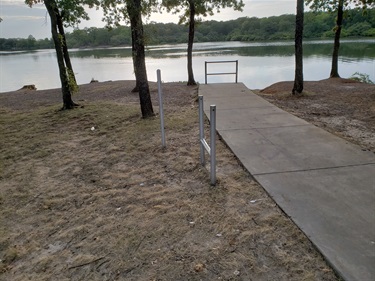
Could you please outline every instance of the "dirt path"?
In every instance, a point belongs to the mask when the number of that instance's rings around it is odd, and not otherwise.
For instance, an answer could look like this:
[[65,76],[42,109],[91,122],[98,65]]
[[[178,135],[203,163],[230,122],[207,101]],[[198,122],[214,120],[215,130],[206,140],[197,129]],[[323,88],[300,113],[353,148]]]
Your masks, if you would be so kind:
[[[0,94],[0,258],[0,280],[337,280],[336,276],[310,242],[264,191],[240,165],[235,157],[224,144],[218,142],[218,186],[210,187],[209,170],[199,165],[198,126],[196,88],[177,83],[164,83],[167,148],[161,149],[158,119],[144,120],[140,118],[137,94],[129,93],[135,84],[131,80],[82,85],[80,94],[74,99],[83,106],[72,111],[61,111],[60,90],[22,91]],[[152,98],[157,112],[156,84],[152,84]]]

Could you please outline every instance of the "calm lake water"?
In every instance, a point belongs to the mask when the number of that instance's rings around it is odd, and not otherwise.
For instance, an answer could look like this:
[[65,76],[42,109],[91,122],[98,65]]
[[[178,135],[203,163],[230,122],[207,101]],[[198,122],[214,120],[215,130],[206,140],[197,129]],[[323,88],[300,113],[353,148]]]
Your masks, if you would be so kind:
[[[294,79],[294,42],[279,42],[257,43],[235,42],[217,42],[213,43],[195,43],[193,62],[195,78],[199,83],[204,83],[204,61],[216,61],[239,60],[239,73],[238,82],[244,82],[250,89],[260,89],[279,81]],[[30,52],[0,52],[0,92],[16,90],[27,84],[35,84],[38,89],[59,88],[60,84],[56,56],[54,50],[39,50]],[[73,67],[79,84],[89,83],[93,78],[100,81],[117,80],[130,80],[134,79],[130,47],[123,48],[89,49],[82,50],[74,49],[70,51]],[[162,80],[166,82],[187,80],[186,59],[186,44],[176,45],[148,46],[146,61],[149,81],[156,81],[156,70],[161,68]],[[341,76],[346,78],[357,72],[368,74],[371,80],[375,82],[375,39],[368,40],[342,40],[339,63],[339,72]],[[325,41],[309,41],[304,43],[304,80],[319,80],[328,78],[331,65],[332,39]],[[207,72],[234,72],[235,64],[210,64]],[[208,76],[208,82],[234,82],[234,75],[225,75],[223,76]]]

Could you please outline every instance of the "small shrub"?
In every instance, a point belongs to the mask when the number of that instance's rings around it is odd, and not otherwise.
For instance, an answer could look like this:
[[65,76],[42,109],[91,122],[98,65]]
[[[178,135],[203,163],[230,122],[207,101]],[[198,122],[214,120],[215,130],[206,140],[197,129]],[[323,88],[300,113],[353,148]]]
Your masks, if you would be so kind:
[[370,79],[368,74],[361,73],[357,72],[356,72],[348,79],[350,79],[364,83],[373,84],[375,83],[371,80]]

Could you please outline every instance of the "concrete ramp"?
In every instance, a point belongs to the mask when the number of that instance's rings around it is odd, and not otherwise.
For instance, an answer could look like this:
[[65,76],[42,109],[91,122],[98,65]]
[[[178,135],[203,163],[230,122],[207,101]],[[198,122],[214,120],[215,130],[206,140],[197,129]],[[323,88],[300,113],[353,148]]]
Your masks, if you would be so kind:
[[236,84],[214,84],[200,85],[199,94],[204,96],[205,112],[209,119],[209,106],[214,103],[217,108],[217,131],[245,167],[318,248],[335,270],[346,280],[370,281],[375,279],[375,153],[362,150],[358,147],[278,108],[250,91],[241,83]]

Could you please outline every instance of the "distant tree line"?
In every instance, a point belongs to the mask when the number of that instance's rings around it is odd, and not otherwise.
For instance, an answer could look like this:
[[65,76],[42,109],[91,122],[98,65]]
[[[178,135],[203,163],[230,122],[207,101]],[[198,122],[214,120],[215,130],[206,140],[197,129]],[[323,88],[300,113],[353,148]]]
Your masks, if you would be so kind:
[[54,48],[52,39],[48,39],[48,38],[36,40],[32,35],[29,35],[28,38],[11,38],[7,39],[3,38],[0,38],[0,50],[4,51],[13,50],[28,50],[43,49],[47,49]]
[[[225,21],[205,21],[198,24],[195,33],[195,42],[242,41],[294,40],[295,26],[295,15],[282,15],[264,18],[248,17],[242,17],[235,20]],[[105,28],[92,28],[79,29],[66,33],[66,39],[70,48],[96,47],[103,46],[118,46],[131,45],[131,34],[130,27],[126,26],[120,26],[109,30]],[[353,9],[348,11],[343,23],[343,27],[341,37],[375,37],[375,9],[369,9],[363,14],[363,10]],[[144,26],[145,30],[146,42],[149,45],[167,44],[176,43],[187,43],[187,26],[170,23],[156,23],[152,22]],[[324,12],[306,12],[304,16],[304,39],[321,39],[334,37],[335,14]],[[24,39],[19,38],[15,39],[8,39],[0,38],[0,50],[27,50],[53,48],[53,40],[48,38],[36,40],[31,34],[28,38]]]

